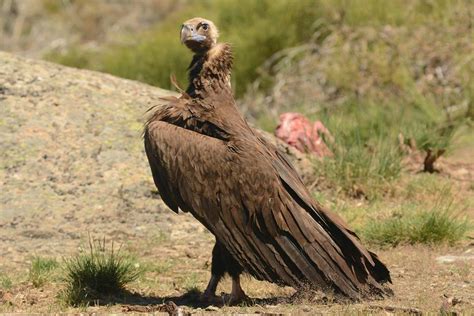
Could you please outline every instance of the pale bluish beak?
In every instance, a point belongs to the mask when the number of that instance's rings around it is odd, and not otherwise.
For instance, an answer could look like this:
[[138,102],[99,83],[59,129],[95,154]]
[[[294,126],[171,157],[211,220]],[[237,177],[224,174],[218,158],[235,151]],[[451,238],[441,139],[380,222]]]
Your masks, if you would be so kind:
[[206,38],[206,36],[200,35],[195,33],[195,31],[193,27],[189,25],[183,25],[181,31],[181,42],[184,43],[187,41],[191,41],[200,42],[204,41]]

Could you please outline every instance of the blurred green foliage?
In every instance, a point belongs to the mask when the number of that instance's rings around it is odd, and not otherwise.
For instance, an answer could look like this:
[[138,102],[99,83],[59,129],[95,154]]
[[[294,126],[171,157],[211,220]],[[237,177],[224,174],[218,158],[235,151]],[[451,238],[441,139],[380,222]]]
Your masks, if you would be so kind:
[[9,276],[0,272],[0,289],[4,289],[8,290],[8,289],[12,288],[13,284],[13,282]]
[[[213,20],[221,30],[221,40],[232,43],[235,53],[235,68],[233,81],[237,95],[242,95],[248,86],[258,75],[258,67],[274,53],[310,39],[321,23],[331,25],[343,21],[347,25],[353,27],[363,26],[392,25],[412,26],[435,20],[440,24],[449,23],[455,16],[448,12],[467,0],[425,0],[415,1],[405,0],[389,1],[367,0],[301,0],[297,1],[277,0],[222,0],[216,1],[207,0],[196,2],[189,2],[182,8],[168,16],[160,23],[146,33],[134,35],[127,39],[128,45],[123,45],[103,48],[98,51],[90,51],[77,47],[71,47],[66,53],[50,52],[45,58],[67,65],[82,68],[90,68],[127,78],[138,80],[165,88],[171,88],[169,77],[173,72],[184,86],[186,81],[185,68],[191,58],[190,54],[179,42],[179,30],[182,22],[194,16],[200,16]],[[59,10],[54,2],[46,1],[46,8],[55,13]]]
[[312,25],[319,15],[318,7],[314,1],[306,0],[297,1],[269,0],[254,1],[250,0],[227,0],[225,1],[208,1],[192,2],[180,10],[168,16],[164,21],[148,32],[129,39],[130,44],[125,46],[108,47],[98,52],[86,51],[76,47],[65,53],[50,52],[45,58],[70,66],[95,69],[123,77],[142,81],[165,88],[171,88],[169,80],[170,74],[174,73],[183,86],[186,81],[186,67],[191,59],[191,53],[179,42],[179,33],[182,22],[195,16],[200,16],[213,20],[220,30],[221,40],[232,43],[235,56],[234,86],[238,94],[244,93],[247,84],[257,77],[257,67],[275,52],[309,38],[313,32]]

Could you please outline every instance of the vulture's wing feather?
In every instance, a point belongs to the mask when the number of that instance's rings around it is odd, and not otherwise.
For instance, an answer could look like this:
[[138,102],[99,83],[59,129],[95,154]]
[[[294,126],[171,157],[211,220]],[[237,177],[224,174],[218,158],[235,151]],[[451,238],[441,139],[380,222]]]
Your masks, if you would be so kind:
[[355,234],[347,229],[339,218],[326,212],[315,203],[291,166],[276,150],[273,146],[263,142],[250,133],[244,139],[227,141],[217,134],[210,136],[190,129],[176,120],[167,119],[167,111],[179,111],[179,103],[160,112],[149,122],[145,130],[145,147],[156,184],[166,204],[175,211],[180,208],[191,213],[212,232],[247,271],[258,279],[299,287],[308,285],[332,288],[352,298],[384,293],[374,273],[374,257],[361,246]]
[[[324,225],[327,231],[331,231],[333,235],[338,234],[337,238],[333,238],[338,241],[339,245],[346,253],[359,254],[367,266],[372,267],[368,271],[377,282],[391,282],[390,275],[388,270],[375,254],[367,250],[360,242],[357,236],[336,213],[325,210],[323,206],[313,199],[295,169],[283,154],[272,144],[268,142],[263,138],[258,138],[274,158],[272,162],[287,190],[312,217],[322,225]],[[363,275],[367,272],[363,270],[357,272]],[[352,258],[357,260],[359,258]]]

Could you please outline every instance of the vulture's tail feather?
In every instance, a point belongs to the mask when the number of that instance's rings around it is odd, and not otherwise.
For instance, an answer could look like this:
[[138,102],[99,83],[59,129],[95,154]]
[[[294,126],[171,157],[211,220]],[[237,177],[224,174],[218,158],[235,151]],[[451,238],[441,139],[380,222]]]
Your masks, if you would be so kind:
[[[331,287],[337,292],[354,299],[380,297],[392,294],[391,290],[384,286],[383,283],[391,282],[389,271],[374,253],[368,251],[361,243],[358,237],[344,226],[339,224],[336,217],[328,216],[328,213],[316,211],[320,220],[305,222],[301,217],[298,223],[305,238],[311,241],[311,247],[303,247],[305,256],[313,261],[315,266],[320,267],[320,271],[323,271],[329,287]],[[313,282],[318,285],[319,282]],[[318,281],[314,279],[310,281]]]
[[376,281],[382,284],[387,283],[392,283],[392,282],[389,271],[385,265],[379,260],[377,255],[373,252],[369,252],[375,264],[372,270],[373,271],[372,275]]
[[[281,211],[285,228],[273,241],[271,247],[285,262],[284,267],[280,267],[278,262],[274,261],[268,268],[273,269],[290,269],[289,273],[282,274],[277,272],[282,282],[296,288],[312,287],[322,289],[332,288],[335,293],[355,300],[368,298],[381,297],[392,294],[390,290],[382,284],[390,281],[389,271],[374,253],[368,251],[361,243],[357,236],[345,226],[343,222],[336,216],[327,212],[313,208],[302,213],[297,212],[296,208],[302,210],[298,202],[293,199],[293,203],[286,204],[286,210]],[[268,229],[263,218],[259,224],[261,228]]]

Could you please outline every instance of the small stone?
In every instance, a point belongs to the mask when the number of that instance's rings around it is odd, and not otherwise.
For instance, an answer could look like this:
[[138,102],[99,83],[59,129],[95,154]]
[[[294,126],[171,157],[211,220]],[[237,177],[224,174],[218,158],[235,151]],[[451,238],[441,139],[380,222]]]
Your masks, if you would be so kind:
[[211,306],[208,306],[204,309],[207,311],[219,311],[219,308],[213,305],[209,305]]
[[303,312],[310,312],[311,310],[311,308],[307,306],[304,306],[302,309]]

